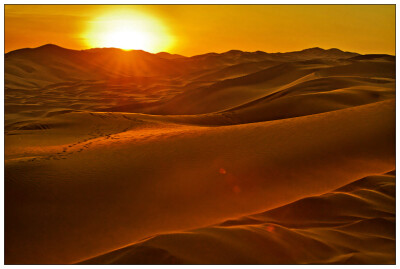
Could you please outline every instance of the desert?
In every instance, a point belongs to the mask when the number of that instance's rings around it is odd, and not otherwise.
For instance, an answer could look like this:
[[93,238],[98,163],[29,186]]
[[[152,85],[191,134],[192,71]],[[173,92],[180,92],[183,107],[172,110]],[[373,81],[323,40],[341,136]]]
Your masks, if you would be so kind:
[[248,52],[237,50],[191,56],[110,48],[75,50],[50,44],[39,47],[15,50],[5,54],[5,264],[374,264],[395,264],[395,56],[384,54],[362,54],[334,49],[311,48],[287,53]]

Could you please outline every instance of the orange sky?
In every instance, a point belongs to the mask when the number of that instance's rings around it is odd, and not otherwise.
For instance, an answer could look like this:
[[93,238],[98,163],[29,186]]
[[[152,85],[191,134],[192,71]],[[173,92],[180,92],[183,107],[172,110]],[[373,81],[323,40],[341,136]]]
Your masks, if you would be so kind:
[[[188,56],[210,52],[222,52],[234,49],[250,51],[282,52],[300,50],[312,47],[334,48],[361,53],[380,53],[395,54],[395,5],[130,5],[5,5],[5,51],[28,47],[35,47],[50,43],[73,49],[87,49],[98,43],[90,39],[88,32],[93,22],[97,22],[106,15],[120,14],[118,12],[131,11],[157,22],[157,26],[174,42],[168,43],[161,33],[156,39],[153,33],[153,46],[145,45],[141,49],[156,52],[163,50]],[[109,36],[111,44],[118,44],[118,40]],[[143,25],[149,24],[149,20],[144,20]],[[103,28],[97,27],[95,31],[99,32]]]

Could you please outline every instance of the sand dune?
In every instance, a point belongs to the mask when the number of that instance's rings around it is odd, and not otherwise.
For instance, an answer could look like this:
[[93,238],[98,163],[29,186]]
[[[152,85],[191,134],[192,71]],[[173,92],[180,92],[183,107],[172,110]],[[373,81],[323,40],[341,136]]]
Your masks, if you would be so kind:
[[[5,264],[123,263],[256,264],[394,263],[394,173],[384,174],[395,170],[395,59],[387,55],[365,55],[315,48],[297,52],[279,54],[233,51],[188,57],[166,54],[152,54],[140,51],[125,52],[116,49],[68,50],[52,45],[6,53],[5,118]],[[43,52],[56,56],[43,58]]]
[[304,198],[288,205],[258,214],[246,216],[201,229],[157,235],[130,246],[81,262],[85,264],[327,264],[369,264],[395,264],[395,254],[393,250],[395,246],[395,183],[394,174],[377,175],[364,178],[324,195]]
[[[345,63],[341,62],[328,65],[323,65],[312,63],[297,62],[296,64],[290,63],[279,64],[251,74],[236,78],[219,81],[209,86],[190,91],[186,91],[178,95],[159,107],[152,108],[143,111],[154,114],[197,114],[211,112],[228,109],[265,96],[284,90],[289,86],[293,86],[300,82],[306,82],[309,80],[320,79],[313,84],[315,91],[323,91],[329,86],[328,90],[335,89],[341,89],[345,87],[337,77],[348,77],[365,81],[370,86],[378,85],[377,93],[381,85],[391,82],[390,86],[393,93],[395,73],[395,62],[391,60],[387,62],[356,62]],[[325,83],[325,85],[320,85],[323,80],[319,78],[331,78],[332,80]],[[357,81],[352,86],[362,86],[365,82]],[[292,91],[298,93],[297,90],[303,88],[302,84]],[[378,78],[376,81],[370,78]]]
[[[7,263],[67,263],[106,251],[156,233],[209,225],[229,217],[242,215],[282,205],[303,197],[322,193],[367,175],[394,170],[394,103],[389,101],[312,116],[281,121],[222,127],[163,126],[147,129],[139,129],[84,141],[76,142],[68,149],[68,144],[36,147],[25,146],[31,151],[14,152],[13,157],[6,160],[6,225]],[[35,139],[51,141],[44,133]],[[61,134],[68,137],[67,129],[76,129],[68,125]],[[48,136],[52,136],[55,131],[48,131]],[[13,152],[12,148],[6,148],[6,152]],[[18,221],[23,214],[24,222]]]

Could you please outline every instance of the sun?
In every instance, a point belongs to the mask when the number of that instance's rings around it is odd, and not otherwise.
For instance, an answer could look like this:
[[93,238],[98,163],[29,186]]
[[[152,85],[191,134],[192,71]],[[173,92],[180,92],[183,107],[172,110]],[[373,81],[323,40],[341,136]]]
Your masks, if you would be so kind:
[[126,50],[143,50],[154,53],[168,50],[171,46],[173,42],[173,39],[165,25],[159,20],[149,15],[142,13],[129,10],[130,11],[113,11],[99,16],[90,21],[87,30],[83,35],[83,37],[89,47],[111,47],[120,48]]

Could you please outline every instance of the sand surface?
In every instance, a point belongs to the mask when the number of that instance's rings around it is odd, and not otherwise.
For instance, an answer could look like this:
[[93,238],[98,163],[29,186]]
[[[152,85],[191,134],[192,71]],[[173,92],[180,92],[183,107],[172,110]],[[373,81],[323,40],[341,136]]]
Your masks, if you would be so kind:
[[188,57],[111,49],[75,51],[48,45],[33,49],[25,49],[5,54],[5,264],[67,264],[72,263],[111,264],[395,264],[395,57],[387,55],[366,55],[315,48],[297,52],[279,54],[233,51]]

